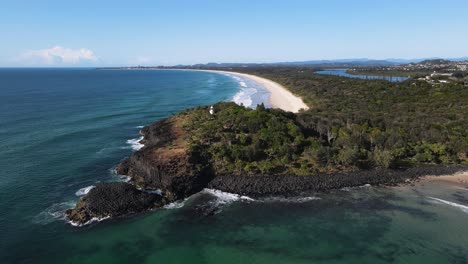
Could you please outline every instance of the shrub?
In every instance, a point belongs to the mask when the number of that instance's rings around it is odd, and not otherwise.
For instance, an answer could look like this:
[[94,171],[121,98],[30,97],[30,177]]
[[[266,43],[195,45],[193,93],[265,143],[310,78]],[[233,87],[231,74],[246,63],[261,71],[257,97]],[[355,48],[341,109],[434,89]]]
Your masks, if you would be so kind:
[[392,154],[391,151],[387,150],[380,149],[376,147],[372,153],[372,158],[375,165],[382,168],[389,168],[394,159]]

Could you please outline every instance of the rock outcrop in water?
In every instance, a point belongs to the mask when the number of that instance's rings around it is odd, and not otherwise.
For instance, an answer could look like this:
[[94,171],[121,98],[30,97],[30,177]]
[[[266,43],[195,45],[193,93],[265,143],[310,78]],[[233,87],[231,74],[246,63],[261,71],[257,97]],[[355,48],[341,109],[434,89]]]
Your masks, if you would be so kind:
[[325,172],[307,152],[307,148],[319,140],[310,136],[306,138],[307,131],[302,131],[293,114],[275,110],[251,110],[229,103],[216,104],[216,116],[211,116],[206,108],[192,109],[145,127],[141,131],[144,147],[132,155],[117,167],[117,172],[122,175],[128,175],[132,180],[128,183],[100,183],[78,202],[75,208],[67,211],[67,218],[75,224],[84,224],[93,219],[122,216],[160,207],[168,203],[185,198],[206,188],[218,189],[222,191],[252,196],[267,196],[271,195],[292,196],[368,184],[375,185],[394,185],[426,175],[452,174],[468,167],[463,165],[418,167],[402,170],[380,169],[360,170],[345,168]]
[[130,184],[121,182],[116,182],[114,183],[99,183],[84,197],[79,201],[74,209],[71,209],[66,212],[68,220],[69,220],[77,224],[84,224],[89,222],[94,219],[99,219],[122,216],[141,212],[149,209],[161,207],[167,203],[166,199],[160,195],[146,192],[139,190]]
[[116,167],[117,173],[121,175],[128,175],[131,179],[131,183],[100,183],[78,202],[76,207],[67,211],[67,219],[78,225],[86,223],[93,219],[122,216],[160,207],[169,202],[182,199],[202,190],[208,183],[212,179],[213,175],[207,160],[200,156],[196,150],[190,149],[185,137],[185,133],[181,128],[184,117],[172,117],[143,128],[140,132],[145,138],[140,142],[146,146],[136,152]]

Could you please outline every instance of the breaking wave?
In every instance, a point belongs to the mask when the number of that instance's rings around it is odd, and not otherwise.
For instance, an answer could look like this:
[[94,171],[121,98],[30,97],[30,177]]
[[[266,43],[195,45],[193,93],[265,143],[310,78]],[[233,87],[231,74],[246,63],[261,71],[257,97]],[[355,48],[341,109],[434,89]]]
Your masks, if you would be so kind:
[[203,193],[211,195],[216,197],[216,204],[219,205],[223,205],[233,203],[233,202],[242,200],[243,201],[255,201],[255,200],[247,196],[242,196],[242,195],[225,192],[219,190],[213,189],[209,189],[205,188],[202,192]]
[[127,175],[122,175],[118,174],[117,169],[117,167],[112,167],[114,168],[109,169],[109,172],[111,176],[112,180],[112,181],[123,182],[129,182],[131,179],[132,178]]
[[266,107],[270,107],[269,101],[269,97],[270,93],[262,86],[255,82],[251,80],[237,76],[229,74],[224,75],[231,77],[239,83],[240,89],[233,97],[231,100],[237,104],[242,105],[246,107],[255,109],[257,105],[263,103]]
[[78,196],[83,196],[89,193],[89,191],[95,187],[96,186],[92,185],[90,186],[89,186],[82,188],[75,192],[75,195]]
[[139,138],[135,139],[131,139],[127,140],[127,144],[129,144],[131,148],[135,151],[137,151],[144,147],[144,144],[140,143],[141,139],[142,141],[144,137],[142,136]]
[[452,202],[437,198],[432,197],[428,197],[433,201],[437,201],[436,202],[444,204],[458,208],[462,210],[463,212],[468,213],[468,206]]
[[57,220],[64,220],[66,216],[65,211],[74,207],[76,203],[75,201],[67,201],[69,202],[56,203],[47,208],[43,211],[34,217],[33,222],[37,224],[41,224],[43,225],[48,224]]
[[321,198],[316,196],[310,196],[306,197],[270,197],[264,198],[257,201],[266,202],[274,202],[293,203],[303,203],[316,200],[321,200]]
[[164,206],[163,207],[163,208],[168,209],[176,209],[181,208],[185,205],[185,201],[188,199],[183,199],[185,200],[176,201],[168,204]]
[[110,218],[110,216],[105,216],[107,217],[97,218],[99,217],[94,217],[88,221],[84,223],[79,223],[71,221],[66,221],[73,226],[78,227],[79,227],[83,226],[88,225],[95,222],[100,222]]

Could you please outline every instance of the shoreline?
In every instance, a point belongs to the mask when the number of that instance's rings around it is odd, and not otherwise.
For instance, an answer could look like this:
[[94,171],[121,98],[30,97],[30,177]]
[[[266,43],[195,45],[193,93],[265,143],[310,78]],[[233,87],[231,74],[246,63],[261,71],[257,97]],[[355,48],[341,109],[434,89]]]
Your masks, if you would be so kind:
[[[255,197],[278,196],[287,197],[308,195],[318,192],[328,192],[333,190],[363,186],[392,186],[411,185],[426,181],[425,179],[456,178],[461,174],[465,180],[468,175],[468,165],[433,165],[407,168],[403,170],[375,168],[371,170],[341,171],[330,173],[315,173],[311,170],[309,176],[296,175],[294,170],[287,171],[284,165],[281,171],[275,170],[246,169],[244,165],[224,170],[224,164],[218,158],[234,157],[230,160],[241,160],[236,156],[230,156],[207,147],[213,144],[246,145],[253,143],[246,140],[242,142],[242,133],[254,135],[264,123],[271,119],[281,117],[280,121],[293,123],[295,115],[276,111],[262,111],[266,118],[257,118],[264,121],[259,125],[255,123],[251,128],[243,130],[251,119],[247,118],[237,118],[240,114],[248,113],[240,117],[249,117],[248,112],[256,111],[237,105],[232,102],[220,102],[213,105],[217,115],[209,114],[209,105],[186,110],[178,115],[167,118],[144,127],[139,131],[143,138],[137,142],[145,145],[119,164],[116,169],[118,175],[127,175],[131,180],[127,183],[101,183],[84,195],[75,207],[66,212],[68,220],[80,223],[86,223],[91,220],[129,215],[166,206],[169,203],[180,201],[207,188],[242,196]],[[230,76],[237,76],[256,83],[268,90],[272,89],[271,101],[278,97],[280,102],[289,106],[271,104],[286,111],[300,111],[286,107],[298,107],[298,102],[291,99],[297,99],[304,105],[301,99],[295,96],[280,85],[267,79],[248,74],[224,71],[200,70]],[[280,92],[287,92],[289,96],[282,96]],[[282,137],[283,144],[290,142]],[[118,202],[108,205],[109,200]],[[272,126],[274,130],[281,126]]]
[[468,188],[468,170],[464,170],[452,174],[438,175],[427,175],[417,180],[416,184],[422,184],[430,182],[441,182]]
[[278,108],[289,112],[298,113],[301,109],[308,110],[309,108],[303,101],[301,97],[295,95],[285,87],[275,82],[265,78],[254,75],[242,73],[226,71],[216,70],[193,70],[196,71],[203,71],[236,76],[248,79],[258,84],[264,88],[270,93],[269,98],[269,102],[273,108]]
[[[365,186],[415,186],[421,178],[437,176],[452,175],[456,178],[459,174],[468,179],[468,165],[430,165],[400,169],[386,169],[376,168],[368,170],[345,171],[330,173],[312,173],[308,175],[297,175],[293,173],[257,172],[247,173],[233,169],[229,171],[215,170],[216,161],[201,151],[204,145],[195,145],[195,149],[190,149],[187,135],[192,127],[200,127],[209,122],[209,132],[219,129],[232,131],[236,126],[224,126],[225,122],[212,121],[208,112],[209,106],[192,109],[182,114],[158,121],[141,129],[140,133],[144,138],[141,143],[145,146],[120,163],[116,168],[117,175],[125,175],[130,178],[130,182],[113,182],[97,183],[88,193],[81,197],[75,207],[66,211],[66,219],[77,224],[84,224],[94,219],[102,219],[108,217],[121,217],[163,207],[168,204],[182,200],[205,189],[212,189],[238,196],[247,196],[254,199],[262,197],[309,197],[317,193],[326,193],[338,189]],[[232,102],[223,102],[214,105],[215,110],[219,107],[221,116],[231,113],[236,114],[239,109],[243,111],[256,111],[241,107]],[[182,128],[196,118],[205,120],[193,123],[190,127]],[[213,135],[222,137],[223,133]],[[197,137],[198,133],[191,135]],[[232,116],[226,116],[232,120]]]
[[247,176],[221,175],[215,178],[208,184],[208,188],[216,189],[222,191],[251,197],[272,196],[297,196],[308,195],[319,192],[326,192],[346,188],[350,188],[368,185],[375,186],[401,188],[409,187],[431,181],[450,183],[456,185],[463,186],[468,188],[468,167],[465,165],[451,165],[449,166],[430,166],[412,167],[404,170],[384,169],[363,170],[350,172],[340,172],[329,174],[320,174],[312,176],[280,175],[269,175]]
[[[131,176],[133,180],[129,182],[98,183],[93,189],[79,200],[75,207],[67,210],[65,220],[72,225],[78,227],[112,218],[120,218],[162,208],[174,203],[180,203],[186,200],[190,196],[208,190],[215,193],[224,194],[241,199],[252,200],[267,198],[278,198],[282,199],[315,197],[317,193],[327,193],[331,191],[365,186],[394,188],[403,191],[411,190],[418,186],[424,186],[424,183],[435,182],[450,184],[468,190],[468,165],[453,165],[451,166],[438,166],[414,167],[402,171],[385,169],[380,169],[364,171],[344,172],[311,176],[279,175],[261,175],[251,176],[219,175],[208,181],[200,190],[187,193],[179,197],[170,197],[155,193],[153,189],[141,189],[138,185],[135,175]],[[119,201],[119,204],[125,204],[124,209],[119,206],[110,206],[105,202],[109,199]]]
[[179,69],[155,69],[158,70],[170,70],[191,71],[195,71],[210,72],[220,74],[230,75],[248,79],[251,81],[256,83],[262,87],[269,92],[269,96],[268,100],[272,108],[281,109],[288,112],[297,113],[302,109],[307,110],[311,108],[306,104],[304,102],[301,97],[295,95],[290,91],[286,88],[280,84],[266,78],[250,74],[228,71],[219,70],[197,69],[185,69],[181,68]]

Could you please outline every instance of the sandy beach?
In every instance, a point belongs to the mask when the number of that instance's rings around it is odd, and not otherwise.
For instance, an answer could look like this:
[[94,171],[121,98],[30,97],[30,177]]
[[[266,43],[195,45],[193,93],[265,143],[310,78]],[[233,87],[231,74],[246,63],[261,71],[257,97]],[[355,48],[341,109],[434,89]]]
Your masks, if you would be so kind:
[[435,186],[455,186],[458,188],[462,188],[468,190],[468,170],[464,170],[453,174],[435,175],[427,175],[419,178],[413,181],[409,181],[404,184],[399,184],[398,186],[392,187],[401,190],[422,190],[426,185]]
[[422,178],[420,182],[443,182],[455,184],[468,188],[468,171],[462,171],[455,174],[450,175],[434,176],[427,176]]
[[296,113],[301,109],[307,110],[309,108],[303,101],[300,97],[293,94],[287,89],[281,85],[268,79],[253,75],[249,74],[225,71],[207,70],[205,71],[221,73],[247,78],[259,84],[263,87],[270,92],[269,101],[273,108],[278,108],[287,111],[291,112]]

